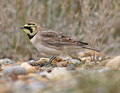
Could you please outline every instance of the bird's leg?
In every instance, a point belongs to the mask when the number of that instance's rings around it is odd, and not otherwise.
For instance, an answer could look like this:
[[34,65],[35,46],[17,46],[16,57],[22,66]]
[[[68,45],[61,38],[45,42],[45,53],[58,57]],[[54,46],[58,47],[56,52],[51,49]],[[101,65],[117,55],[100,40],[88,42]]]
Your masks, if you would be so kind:
[[55,66],[52,64],[52,61],[57,57],[55,56],[51,56],[53,57],[49,57],[51,58],[43,65],[46,66],[50,64],[51,66]]

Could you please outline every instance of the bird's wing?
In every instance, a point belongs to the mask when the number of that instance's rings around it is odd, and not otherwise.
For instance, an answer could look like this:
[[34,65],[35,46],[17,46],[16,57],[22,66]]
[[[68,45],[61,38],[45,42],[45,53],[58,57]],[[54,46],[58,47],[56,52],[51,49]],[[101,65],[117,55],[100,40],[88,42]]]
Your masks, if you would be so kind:
[[54,46],[61,47],[70,45],[83,46],[88,45],[88,43],[77,41],[74,40],[70,38],[66,35],[65,34],[56,32],[51,30],[46,30],[48,31],[41,31],[40,34],[41,40],[45,43],[49,45]]

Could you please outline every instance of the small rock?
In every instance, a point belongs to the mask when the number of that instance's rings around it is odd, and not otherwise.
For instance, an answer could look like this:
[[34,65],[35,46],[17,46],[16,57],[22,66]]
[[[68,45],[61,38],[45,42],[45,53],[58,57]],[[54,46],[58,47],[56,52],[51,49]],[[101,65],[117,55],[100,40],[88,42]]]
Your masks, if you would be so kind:
[[62,58],[57,57],[51,62],[53,63],[57,63],[62,61]]
[[91,62],[92,60],[92,58],[90,57],[85,57],[81,58],[81,61],[86,62]]
[[114,58],[109,61],[106,65],[106,67],[108,67],[112,70],[118,70],[120,67],[120,56],[118,56]]
[[55,64],[59,67],[66,67],[68,63],[67,61],[63,61]]
[[76,66],[80,65],[81,64],[80,60],[74,59],[70,59],[71,63],[72,63]]
[[26,72],[25,68],[24,68],[20,66],[9,66],[5,67],[5,69],[3,70],[3,74],[6,79],[8,79],[9,76],[10,78],[11,76],[12,80],[16,80],[18,75],[25,75],[26,73]]
[[76,68],[72,63],[71,64],[67,64],[67,70],[75,70]]
[[52,80],[57,81],[64,81],[69,80],[71,76],[70,77],[70,73],[64,68],[59,67],[55,68],[54,68],[51,73],[52,77]]
[[34,73],[36,71],[35,67],[34,67],[30,65],[26,62],[25,62],[21,64],[22,65],[20,66],[25,68],[27,73]]
[[58,57],[54,59],[58,62],[61,62],[62,60],[62,58]]
[[104,66],[108,63],[110,59],[106,59],[108,60],[102,60],[104,61],[100,62],[99,66]]
[[40,61],[39,59],[37,63],[39,64],[48,62],[50,60],[47,58],[40,58]]
[[37,65],[35,60],[31,60],[27,62],[29,63],[27,64],[33,65],[31,66]]
[[0,64],[12,64],[15,63],[11,60],[7,58],[3,59],[0,59]]
[[71,75],[70,74],[66,69],[67,68],[59,67],[55,67],[54,70],[53,68],[51,73],[49,73],[46,71],[40,72],[39,74],[40,76],[45,78],[49,80],[58,81],[65,81],[70,79]]
[[27,61],[29,62],[27,63],[33,66],[42,65],[43,65],[48,61],[50,60],[47,58],[40,58],[40,59],[36,61],[34,60]]

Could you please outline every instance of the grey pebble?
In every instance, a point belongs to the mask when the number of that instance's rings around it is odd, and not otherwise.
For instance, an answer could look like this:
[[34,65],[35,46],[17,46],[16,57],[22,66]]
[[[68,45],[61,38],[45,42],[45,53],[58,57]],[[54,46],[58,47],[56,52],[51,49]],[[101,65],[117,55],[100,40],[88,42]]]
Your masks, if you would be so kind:
[[3,59],[0,59],[0,64],[12,64],[15,63],[11,60],[7,58]]

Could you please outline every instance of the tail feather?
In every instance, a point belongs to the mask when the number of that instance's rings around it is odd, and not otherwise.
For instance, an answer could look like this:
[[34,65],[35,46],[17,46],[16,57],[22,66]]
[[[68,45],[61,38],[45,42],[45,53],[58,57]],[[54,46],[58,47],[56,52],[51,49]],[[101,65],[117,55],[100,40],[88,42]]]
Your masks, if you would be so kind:
[[85,46],[83,45],[88,45],[88,43],[79,41],[75,41],[78,45],[80,45],[78,44]]
[[98,52],[100,52],[100,50],[95,49],[83,46],[81,47],[87,49],[92,50]]

